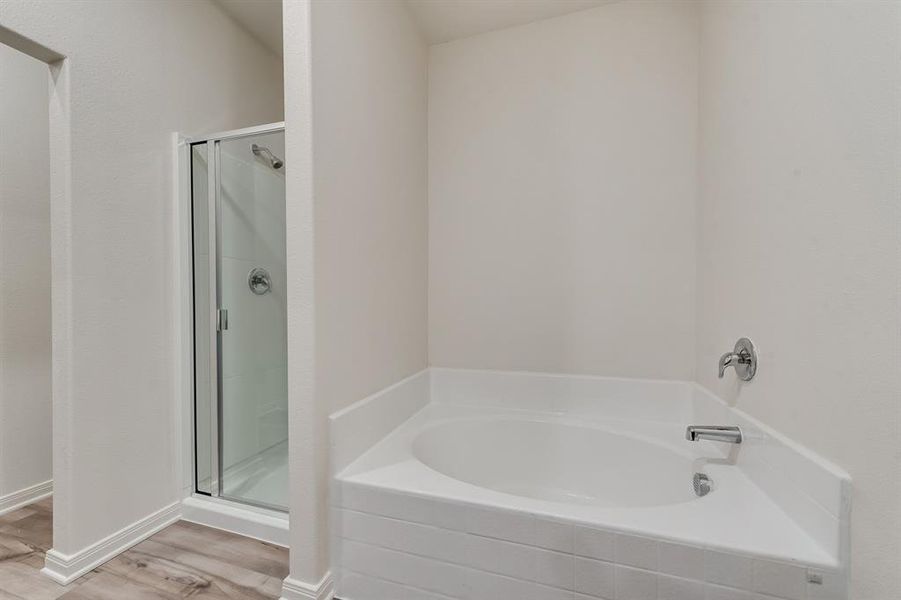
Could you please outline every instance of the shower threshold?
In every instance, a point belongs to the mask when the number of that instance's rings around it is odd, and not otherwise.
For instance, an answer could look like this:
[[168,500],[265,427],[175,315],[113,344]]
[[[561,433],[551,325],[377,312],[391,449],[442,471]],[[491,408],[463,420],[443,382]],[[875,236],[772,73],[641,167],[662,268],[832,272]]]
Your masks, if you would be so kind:
[[221,498],[211,497],[200,494],[194,494],[182,500],[182,519],[188,521],[242,535],[284,547],[289,547],[289,521],[288,514],[281,511],[263,508]]

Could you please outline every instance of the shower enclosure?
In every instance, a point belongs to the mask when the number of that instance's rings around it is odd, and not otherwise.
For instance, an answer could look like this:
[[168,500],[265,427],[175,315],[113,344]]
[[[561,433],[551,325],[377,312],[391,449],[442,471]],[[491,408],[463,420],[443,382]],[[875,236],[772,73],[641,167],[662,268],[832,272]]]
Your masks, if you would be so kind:
[[194,388],[194,483],[196,492],[266,508],[286,510],[288,502],[287,445],[286,274],[284,124],[280,123],[219,134],[190,141],[193,272]]

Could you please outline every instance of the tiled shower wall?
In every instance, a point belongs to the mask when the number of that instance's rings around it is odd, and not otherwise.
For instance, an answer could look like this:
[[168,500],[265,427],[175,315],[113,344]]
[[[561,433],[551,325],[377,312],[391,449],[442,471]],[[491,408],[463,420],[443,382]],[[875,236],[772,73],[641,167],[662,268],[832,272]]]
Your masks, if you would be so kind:
[[[221,261],[222,305],[229,310],[229,329],[222,342],[223,397],[222,402],[223,468],[234,466],[287,439],[286,284],[284,205],[285,191],[284,169],[276,171],[250,153],[251,142],[267,145],[277,156],[284,156],[283,134],[277,133],[259,138],[230,140],[221,143]],[[253,295],[247,284],[248,273],[255,267],[266,267],[272,278],[271,292],[262,296]]]

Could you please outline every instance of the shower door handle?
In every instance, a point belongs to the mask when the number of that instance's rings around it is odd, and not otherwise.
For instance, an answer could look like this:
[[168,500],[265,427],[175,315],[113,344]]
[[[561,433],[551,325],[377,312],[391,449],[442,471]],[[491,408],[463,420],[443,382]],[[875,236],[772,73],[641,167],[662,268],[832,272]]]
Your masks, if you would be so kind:
[[226,331],[228,328],[228,313],[227,309],[217,309],[217,331]]

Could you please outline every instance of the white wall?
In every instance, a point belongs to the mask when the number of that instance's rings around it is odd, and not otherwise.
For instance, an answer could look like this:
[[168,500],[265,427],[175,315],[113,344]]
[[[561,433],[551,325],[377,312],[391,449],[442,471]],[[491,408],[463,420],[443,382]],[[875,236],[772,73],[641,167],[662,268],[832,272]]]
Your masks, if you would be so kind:
[[430,47],[429,68],[429,275],[430,363],[437,366],[564,372],[640,377],[690,379],[693,375],[697,94],[697,7],[692,3],[658,2],[623,2]]
[[0,44],[0,498],[51,479],[50,247],[49,113],[48,81],[49,73],[47,64]]
[[[901,315],[899,299],[901,126],[897,115],[901,101],[901,7],[896,3],[862,2],[716,2],[704,5],[701,34],[698,346],[698,381],[741,408],[844,467],[853,477],[852,553],[852,599],[885,600],[898,597],[901,581],[897,565],[901,550],[901,369]],[[755,381],[739,388],[731,371],[723,381],[716,380],[716,360],[745,334],[761,347],[761,364]]]
[[398,0],[285,2],[284,7],[285,31],[288,268],[288,318],[291,502],[291,577],[287,585],[315,585],[327,570],[327,414],[427,367],[427,49],[403,2]]
[[[291,519],[290,538],[290,576],[286,579],[282,597],[287,599],[301,595],[291,595],[289,587],[296,582],[298,586],[315,587],[328,569],[327,474],[327,423],[328,406],[315,400],[315,333],[314,292],[312,82],[311,0],[283,0],[284,69],[285,77],[285,162],[291,166],[286,175],[286,223],[288,391],[289,429],[289,498]],[[319,590],[313,589],[313,598]]]
[[333,412],[427,367],[427,166],[427,48],[404,4],[397,0],[333,0],[312,3],[313,111],[314,158],[317,393]]
[[54,550],[68,555],[177,500],[174,379],[174,233],[172,223],[172,131],[189,133],[220,130],[282,119],[281,73],[279,60],[246,34],[210,2],[93,1],[72,3],[25,0],[6,0],[0,4],[1,24],[69,58],[62,76],[62,95],[68,98],[69,143],[63,137],[57,148],[69,150],[70,164],[54,166],[70,180],[70,205],[51,207],[53,260],[54,314],[66,315],[66,322],[54,321],[54,392],[54,466],[65,470],[55,481]]

